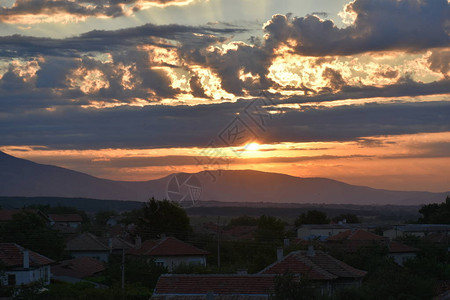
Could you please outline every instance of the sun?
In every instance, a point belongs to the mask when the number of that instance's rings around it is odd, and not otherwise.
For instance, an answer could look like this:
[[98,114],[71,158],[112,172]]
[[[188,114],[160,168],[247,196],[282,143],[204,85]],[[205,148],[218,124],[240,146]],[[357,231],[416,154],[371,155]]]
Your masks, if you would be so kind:
[[250,143],[245,146],[245,150],[252,151],[258,151],[260,149],[260,145],[258,143],[254,142]]

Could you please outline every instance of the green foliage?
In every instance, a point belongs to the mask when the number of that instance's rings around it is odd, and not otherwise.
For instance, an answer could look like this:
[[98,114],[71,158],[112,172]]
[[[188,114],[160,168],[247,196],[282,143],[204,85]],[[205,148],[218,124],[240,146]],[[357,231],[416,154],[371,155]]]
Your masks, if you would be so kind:
[[34,213],[24,211],[24,212],[14,215],[13,220],[6,222],[0,226],[0,238],[2,242],[13,242],[53,259],[61,258],[65,247],[63,240],[58,231],[49,228],[44,219]]
[[345,220],[347,222],[345,223],[352,224],[361,223],[361,222],[357,215],[348,213],[346,214],[341,214],[331,219],[336,223],[341,222]]
[[428,224],[450,224],[450,196],[446,196],[446,201],[440,204],[432,203],[434,204],[423,205],[419,211],[422,215],[422,217],[418,219],[419,223]]
[[125,299],[130,300],[147,300],[151,297],[151,292],[148,288],[138,284],[134,284],[126,285],[124,290],[117,286],[105,289],[99,288],[95,288],[94,285],[84,282],[74,284],[64,283],[56,283],[52,284],[48,287],[48,291],[35,295],[33,295],[26,299],[39,300],[52,300],[56,299],[61,300],[121,300]]
[[[145,258],[130,256],[125,257],[125,282],[128,284],[138,283],[151,289],[155,287],[158,279],[161,274],[167,273],[167,268],[157,265],[154,260]],[[121,269],[122,255],[112,255],[106,269],[105,274],[107,281],[110,285],[120,285],[121,281]]]
[[84,210],[80,210],[70,206],[66,206],[62,205],[53,206],[41,204],[34,204],[36,205],[31,205],[27,206],[27,208],[40,210],[46,214],[79,214],[82,218],[83,219],[83,223],[89,223],[90,221],[88,216]]
[[285,233],[285,223],[280,219],[271,216],[267,216],[263,215],[258,219],[257,224],[257,229],[255,232],[254,236],[257,241],[266,241],[264,242],[280,241],[284,239]]
[[275,279],[275,289],[273,294],[270,299],[273,300],[309,300],[322,299],[322,297],[319,290],[314,286],[312,281],[308,280],[305,276],[297,277],[294,274],[286,273],[285,274],[276,276]]
[[163,234],[174,236],[180,239],[186,240],[191,231],[190,221],[185,210],[176,203],[167,200],[159,201],[152,198],[149,202],[145,203],[144,207],[140,209],[132,211],[126,215],[125,223],[132,223],[136,224],[136,233],[141,236],[143,240],[160,238],[159,237]]
[[101,226],[105,226],[110,217],[119,215],[118,214],[118,213],[113,210],[107,210],[103,211],[100,211],[95,214],[95,222],[96,224]]
[[326,213],[316,210],[308,210],[306,214],[304,213],[299,216],[295,221],[295,226],[299,227],[303,224],[329,224],[330,221],[326,214]]
[[241,217],[234,218],[230,220],[227,227],[244,226],[256,226],[258,223],[258,219],[253,217],[247,216],[239,216]]

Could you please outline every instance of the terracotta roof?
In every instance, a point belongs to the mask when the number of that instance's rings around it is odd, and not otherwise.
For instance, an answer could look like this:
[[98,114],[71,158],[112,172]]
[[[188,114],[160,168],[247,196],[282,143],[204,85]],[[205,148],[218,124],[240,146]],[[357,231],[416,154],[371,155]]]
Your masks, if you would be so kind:
[[403,244],[398,242],[392,241],[389,245],[389,253],[405,253],[418,252],[422,250]]
[[49,217],[55,222],[81,222],[83,221],[82,217],[78,214],[49,214]]
[[312,280],[334,280],[340,278],[360,278],[366,275],[366,271],[359,270],[348,265],[319,250],[315,250],[313,255],[308,255],[308,251],[294,251],[289,254],[260,272],[260,274],[282,274],[286,272],[305,275]]
[[269,295],[274,289],[274,281],[275,275],[271,275],[251,274],[253,275],[221,274],[195,275],[164,274],[160,276],[154,291],[154,296],[167,295],[205,295],[209,292],[213,292],[214,295]]
[[84,233],[70,240],[66,243],[66,249],[69,251],[109,251],[109,250],[108,246],[101,242],[98,237],[90,233]]
[[158,256],[185,256],[202,255],[206,255],[210,253],[206,251],[179,240],[173,237],[168,237],[158,240],[148,240],[143,242],[141,248],[137,249],[130,249],[128,253],[135,255]]
[[357,230],[348,230],[335,235],[328,238],[327,240],[330,241],[340,241],[344,240],[359,241],[377,241],[375,240],[382,241],[388,239],[386,238],[364,230],[359,229]]
[[[17,267],[23,267],[23,253],[26,249],[21,246],[14,243],[0,243],[0,262],[5,266],[10,268]],[[29,251],[29,263],[30,267],[37,267],[52,264],[54,261],[40,254],[30,250]]]
[[67,260],[62,261],[55,265],[51,267],[52,274],[59,276],[65,276],[77,278],[83,278],[95,275],[96,274],[105,270],[103,263],[96,259],[89,257],[81,257],[73,259]]
[[120,238],[116,237],[111,238],[112,245],[110,250],[109,240],[110,238],[102,238],[98,237],[93,234],[89,233],[83,233],[74,238],[69,240],[66,244],[66,249],[69,251],[105,251],[114,250],[129,249],[133,247],[133,245],[127,242]]

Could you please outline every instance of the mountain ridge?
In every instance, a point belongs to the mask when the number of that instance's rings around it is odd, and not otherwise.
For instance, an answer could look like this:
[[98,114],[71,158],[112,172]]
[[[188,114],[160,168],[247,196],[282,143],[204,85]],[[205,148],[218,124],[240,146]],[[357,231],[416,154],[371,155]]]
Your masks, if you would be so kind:
[[[200,201],[242,202],[308,203],[382,205],[388,204],[403,205],[416,205],[443,201],[448,192],[440,193],[409,191],[399,191],[376,189],[370,187],[353,185],[332,179],[318,177],[314,178],[303,178],[285,174],[265,172],[252,170],[216,170],[215,175],[215,180],[205,171],[184,176],[195,176],[201,193]],[[40,196],[57,197],[76,197],[115,200],[146,201],[151,197],[159,199],[168,198],[167,189],[169,180],[173,178],[174,174],[154,180],[144,181],[118,181],[100,178],[80,172],[52,165],[46,165],[15,157],[0,151],[0,196],[13,196],[36,197]]]

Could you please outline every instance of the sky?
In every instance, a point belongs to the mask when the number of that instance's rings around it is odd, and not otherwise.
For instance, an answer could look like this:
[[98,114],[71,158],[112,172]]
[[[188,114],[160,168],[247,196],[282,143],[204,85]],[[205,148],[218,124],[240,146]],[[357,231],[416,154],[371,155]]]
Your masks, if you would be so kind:
[[288,174],[301,177],[324,177],[376,188],[442,192],[450,190],[450,5],[448,0],[122,0],[0,0],[0,150],[17,157],[68,168],[103,178],[134,181],[155,179],[177,172],[214,172],[218,169],[250,169]]

